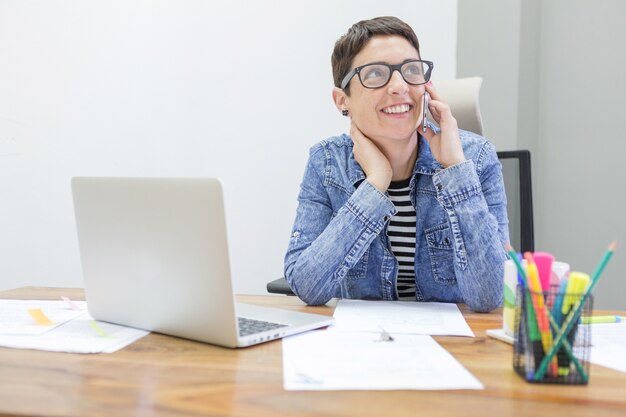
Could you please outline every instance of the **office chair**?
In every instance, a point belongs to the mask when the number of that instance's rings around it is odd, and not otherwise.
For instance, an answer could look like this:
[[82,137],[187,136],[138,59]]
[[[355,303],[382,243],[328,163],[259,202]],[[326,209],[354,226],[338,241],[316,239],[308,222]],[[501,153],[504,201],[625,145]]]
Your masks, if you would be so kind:
[[[534,250],[534,238],[531,175],[530,152],[526,150],[496,152],[502,165],[507,201],[507,212],[509,220],[510,242],[515,249],[522,252]],[[481,76],[435,82],[435,86],[448,103],[460,129],[471,131],[480,135],[483,135],[482,119],[480,111],[478,98],[482,80]],[[270,293],[294,295],[285,278],[280,278],[267,283],[267,291]]]

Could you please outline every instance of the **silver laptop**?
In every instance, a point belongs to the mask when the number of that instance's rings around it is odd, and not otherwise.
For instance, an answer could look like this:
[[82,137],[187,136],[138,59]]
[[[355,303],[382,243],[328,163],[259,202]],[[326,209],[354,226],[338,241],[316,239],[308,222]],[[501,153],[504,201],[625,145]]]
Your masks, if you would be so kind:
[[332,324],[332,317],[235,303],[232,289],[222,189],[218,179],[151,178],[93,178],[77,177],[72,179],[73,198],[88,309],[91,315],[96,319],[228,347],[244,347]]

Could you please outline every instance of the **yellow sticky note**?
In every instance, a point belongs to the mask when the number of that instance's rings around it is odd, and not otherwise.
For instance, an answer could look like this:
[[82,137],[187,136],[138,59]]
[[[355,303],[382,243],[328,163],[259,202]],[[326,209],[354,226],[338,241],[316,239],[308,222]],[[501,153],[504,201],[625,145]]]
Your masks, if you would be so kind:
[[49,318],[45,315],[41,309],[27,309],[28,312],[38,325],[48,326],[53,325]]
[[107,335],[97,324],[95,320],[93,320],[89,322],[90,326],[102,337],[108,337],[108,333]]

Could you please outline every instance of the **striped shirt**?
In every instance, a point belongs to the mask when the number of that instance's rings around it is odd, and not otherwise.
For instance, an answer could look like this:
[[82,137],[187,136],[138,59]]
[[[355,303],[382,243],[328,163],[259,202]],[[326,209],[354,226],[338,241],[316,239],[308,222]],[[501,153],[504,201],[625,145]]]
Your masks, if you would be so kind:
[[416,212],[410,200],[409,179],[401,181],[392,181],[387,191],[390,199],[393,203],[398,211],[391,219],[388,228],[388,235],[392,251],[398,261],[399,269],[398,268],[397,289],[399,300],[416,300],[415,279],[415,269],[414,265],[415,253],[416,229]]

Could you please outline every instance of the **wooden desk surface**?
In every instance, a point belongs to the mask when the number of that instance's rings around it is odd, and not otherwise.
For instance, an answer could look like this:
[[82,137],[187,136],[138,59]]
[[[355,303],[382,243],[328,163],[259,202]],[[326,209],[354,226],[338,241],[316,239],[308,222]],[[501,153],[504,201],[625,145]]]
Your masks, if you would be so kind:
[[[432,391],[361,391],[287,392],[282,387],[282,346],[279,340],[244,349],[232,350],[153,333],[114,354],[85,355],[0,348],[0,415],[69,416],[367,416],[509,416],[626,416],[626,374],[592,365],[590,372],[590,384],[586,386],[560,386],[525,383],[512,369],[512,346],[485,336],[485,329],[500,327],[500,313],[472,314],[462,307],[465,316],[476,337],[434,337],[438,342],[451,353],[486,386],[484,390]],[[333,307],[308,307],[293,296],[239,296],[238,301],[330,315]],[[0,298],[29,299],[56,299],[64,295],[77,300],[83,299],[83,290],[27,287],[0,293]]]

